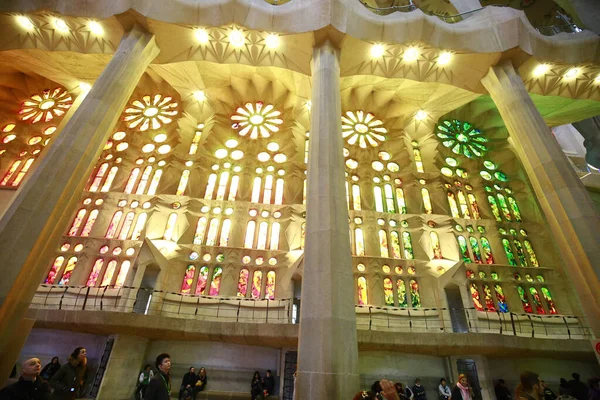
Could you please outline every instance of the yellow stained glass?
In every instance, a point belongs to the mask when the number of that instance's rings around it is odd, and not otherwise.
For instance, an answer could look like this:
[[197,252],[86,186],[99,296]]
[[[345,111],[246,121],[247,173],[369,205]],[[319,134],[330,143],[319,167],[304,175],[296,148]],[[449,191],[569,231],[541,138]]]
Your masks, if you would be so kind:
[[431,200],[429,192],[426,188],[422,188],[421,191],[422,198],[425,211],[428,215],[433,213]]
[[432,231],[431,233],[430,231],[430,237],[432,249],[434,256],[435,259],[443,259],[440,244],[439,237],[437,233]]
[[362,277],[359,277],[357,281],[358,299],[358,304],[361,305],[368,305],[367,288],[367,283],[366,278],[361,276]]
[[267,274],[267,279],[265,287],[265,298],[270,300],[274,300],[275,298],[275,293],[276,275],[275,271],[269,271]]
[[384,281],[384,300],[386,305],[390,305],[393,306],[394,304],[393,283],[391,279],[389,278],[385,278]]
[[219,220],[216,218],[212,218],[209,224],[209,225],[206,242],[206,246],[215,246],[218,232],[219,224]]
[[154,174],[149,188],[147,194],[150,195],[155,195],[159,183],[163,172],[161,169],[157,169]]
[[176,195],[184,195],[186,189],[190,174],[190,170],[185,169],[182,173],[178,187],[176,193]]
[[131,265],[131,261],[125,260],[121,265],[114,287],[117,288],[121,288],[124,284],[127,277],[127,275]]
[[256,299],[260,298],[262,286],[262,273],[260,270],[256,270],[253,275],[252,286],[251,297],[255,299]]
[[383,206],[383,195],[381,187],[377,186],[374,186],[374,190],[375,208],[377,212],[382,212],[384,211]]
[[398,208],[398,212],[401,214],[406,214],[406,205],[404,196],[404,192],[402,188],[396,188],[395,190]]
[[360,186],[356,184],[355,184],[353,185],[352,186],[352,191],[353,209],[356,210],[361,210],[361,201]]
[[201,131],[196,131],[189,149],[189,154],[192,155],[196,154],[198,149],[198,144],[200,140],[202,133]]
[[422,159],[421,154],[419,149],[415,148],[416,149],[413,149],[414,156],[416,168],[419,173],[424,173],[424,171]]
[[110,189],[118,171],[118,167],[117,166],[113,166],[110,170],[104,183],[101,189],[101,192],[108,192]]
[[62,265],[64,262],[64,257],[62,256],[58,256],[54,261],[52,266],[46,278],[44,283],[52,285],[54,283]]
[[387,238],[387,234],[385,230],[379,230],[379,236],[380,254],[382,258],[389,258],[388,243]]
[[62,276],[58,284],[61,285],[68,285],[69,282],[74,269],[75,269],[78,260],[77,257],[71,257],[68,261]]
[[392,257],[396,259],[400,259],[401,257],[400,241],[398,232],[393,230],[390,234],[390,238],[392,253]]
[[217,175],[215,174],[210,174],[208,180],[204,197],[204,199],[208,200],[212,200],[213,196],[213,193],[216,185],[217,179]]
[[101,283],[100,285],[101,287],[110,286],[117,265],[117,261],[113,260],[108,263],[108,264]]
[[468,199],[471,207],[471,211],[473,216],[473,219],[481,219],[479,208],[475,196],[471,193],[470,192],[467,196]]
[[254,235],[256,227],[256,222],[254,221],[249,221],[247,225],[246,233],[245,237],[244,246],[246,248],[251,248],[253,247],[254,239]]
[[163,238],[164,240],[171,241],[173,238],[174,231],[176,226],[178,215],[175,213],[171,213],[168,218],[166,226],[164,231]]
[[457,194],[458,200],[460,207],[461,212],[463,216],[466,220],[471,218],[465,196],[463,191],[458,189]]
[[361,257],[365,255],[364,240],[363,232],[361,228],[356,228],[355,231],[355,247],[356,255]]

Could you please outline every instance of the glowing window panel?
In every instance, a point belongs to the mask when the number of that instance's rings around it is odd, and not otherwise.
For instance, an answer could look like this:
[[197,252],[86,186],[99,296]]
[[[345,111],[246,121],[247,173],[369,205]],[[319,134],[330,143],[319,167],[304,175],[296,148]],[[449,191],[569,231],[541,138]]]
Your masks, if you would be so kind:
[[44,282],[46,284],[52,285],[55,281],[58,274],[64,262],[65,258],[62,256],[58,256],[54,261],[48,274]]
[[361,276],[357,280],[358,302],[359,305],[368,305],[367,283],[366,278]]
[[153,168],[151,166],[147,166],[144,170],[143,174],[137,187],[136,194],[144,194],[146,187],[152,173]]
[[267,274],[267,278],[265,286],[265,299],[274,300],[275,298],[276,275],[275,271],[269,271]]
[[195,268],[196,269],[194,265],[188,265],[186,268],[180,291],[181,293],[185,294],[189,294],[191,291],[192,284],[194,279],[195,272]]
[[380,253],[381,257],[385,258],[389,258],[388,242],[387,238],[387,234],[385,230],[379,230],[379,241]]
[[278,250],[279,248],[280,225],[280,223],[276,222],[275,222],[272,225],[271,232],[270,245],[269,249],[272,250]]
[[262,272],[258,270],[254,272],[253,277],[252,284],[251,297],[254,299],[259,299],[261,294],[262,284]]
[[248,285],[249,272],[248,269],[244,268],[240,272],[238,280],[237,291],[237,297],[246,297],[247,293]]
[[421,299],[420,295],[419,286],[416,280],[412,279],[409,282],[411,298],[411,303],[413,308],[420,308],[421,306]]
[[171,213],[168,218],[167,221],[163,236],[163,240],[171,241],[173,238],[174,231],[176,226],[178,215],[175,213]]
[[529,290],[532,299],[536,309],[537,314],[546,314],[546,312],[544,308],[539,294],[536,288],[530,286]]
[[473,302],[476,310],[478,311],[482,311],[484,310],[479,291],[476,284],[474,282],[469,285],[469,289],[471,296]]
[[242,107],[238,107],[235,114],[230,117],[233,122],[232,128],[238,131],[239,136],[245,136],[249,134],[251,139],[256,139],[260,137],[265,138],[270,137],[272,133],[280,131],[278,125],[282,124],[283,120],[278,118],[282,113],[274,109],[273,105],[269,104],[265,106],[261,101],[254,104],[248,102]]
[[132,240],[139,240],[141,236],[142,231],[144,230],[147,218],[147,214],[145,213],[141,213],[138,217],[133,231],[131,237]]
[[206,241],[206,246],[215,246],[216,244],[217,237],[219,226],[219,220],[216,218],[212,218],[209,224],[209,226]]
[[124,192],[128,194],[131,194],[136,183],[140,172],[140,168],[134,168],[131,173],[125,188]]
[[485,263],[488,264],[494,264],[494,260],[490,244],[487,238],[483,236],[482,235],[480,239],[482,251],[485,258]]
[[384,184],[385,205],[386,205],[387,212],[392,213],[396,212],[395,211],[394,206],[394,202],[392,186],[390,184],[386,184],[385,186]]
[[433,253],[435,259],[441,259],[443,258],[440,245],[439,237],[437,233],[432,231],[429,236],[430,236],[431,245]]
[[396,259],[400,259],[401,257],[400,241],[398,232],[393,230],[390,234],[390,238],[392,254],[392,257]]
[[229,180],[229,172],[227,171],[223,171],[225,172],[222,172],[219,178],[218,188],[217,189],[216,200],[224,200],[225,196],[225,194]]
[[161,169],[157,169],[154,174],[149,188],[147,194],[150,195],[155,195],[163,172]]
[[189,149],[189,154],[192,155],[196,154],[198,149],[200,138],[201,140],[202,132],[200,131],[196,131]]
[[113,166],[110,170],[104,183],[104,184],[101,189],[101,192],[108,192],[110,189],[113,182],[118,171],[118,167],[117,166]]
[[514,216],[516,221],[518,222],[522,222],[522,219],[521,215],[520,210],[516,201],[514,198],[509,196],[507,199]]
[[264,204],[271,204],[271,198],[273,186],[273,176],[268,174],[265,178],[265,183],[263,201]]
[[134,100],[124,112],[125,115],[123,119],[131,129],[137,128],[141,131],[145,131],[149,129],[156,130],[162,126],[172,122],[172,118],[178,114],[177,108],[178,104],[172,100],[172,97],[159,94],[153,96],[147,95],[143,96],[141,100]]
[[91,272],[89,276],[87,281],[86,286],[91,287],[95,286],[101,271],[104,263],[104,259],[97,259],[94,264]]
[[352,185],[352,200],[353,210],[361,210],[361,201],[360,186],[356,184]]
[[527,260],[524,252],[523,247],[519,241],[517,240],[513,240],[513,244],[515,249],[516,249],[517,259],[518,260],[520,265],[524,267],[528,266]]
[[217,266],[214,270],[213,272],[209,293],[210,296],[218,296],[219,294],[221,283],[222,273],[223,271],[221,267]]
[[407,297],[406,286],[404,280],[400,279],[397,279],[396,283],[396,287],[398,298],[398,306],[401,307],[408,307],[408,302]]
[[414,259],[414,256],[412,244],[412,240],[409,232],[402,232],[403,245],[404,253],[404,258],[407,259]]
[[463,261],[467,262],[471,262],[471,259],[469,254],[467,242],[464,236],[457,236],[457,240]]
[[84,209],[80,209],[77,213],[73,222],[67,234],[69,236],[76,236],[78,231],[85,216],[87,212],[88,211]]
[[361,257],[365,255],[364,240],[363,232],[361,228],[356,228],[355,231],[355,255]]
[[63,116],[73,103],[71,97],[67,91],[59,87],[52,90],[44,90],[39,94],[35,94],[23,102],[21,108],[18,113],[23,121],[27,121],[33,124],[40,122],[48,122],[57,117]]
[[525,289],[521,286],[517,286],[517,291],[519,295],[523,308],[526,313],[533,313],[533,310],[529,301],[526,294]]
[[386,140],[387,129],[383,127],[383,122],[375,117],[372,113],[366,113],[361,110],[356,111],[348,111],[341,117],[342,121],[342,136],[346,139],[348,144],[353,145],[357,144],[362,148],[367,148],[368,146],[376,147]]
[[245,237],[244,246],[246,248],[253,248],[255,230],[256,228],[256,222],[254,221],[249,221],[247,225],[246,233]]
[[121,219],[124,212],[120,211],[116,211],[118,212],[115,212],[105,235],[106,238],[114,238]]
[[469,210],[464,192],[461,190],[457,190],[457,195],[458,201],[463,218],[468,219],[472,218],[471,217],[469,211]]
[[276,181],[275,192],[275,197],[274,204],[280,205],[283,201],[284,184],[284,180],[280,178],[279,177]]
[[484,296],[485,306],[486,311],[496,311],[496,308],[493,299],[491,290],[489,286],[490,285],[484,284],[483,287]]
[[125,219],[120,231],[118,238],[120,240],[126,240],[127,238],[135,217],[135,213],[133,212],[128,212],[125,217]]
[[108,163],[104,163],[102,164],[101,164],[97,171],[93,181],[89,189],[89,191],[93,192],[97,192],[99,188],[103,178],[106,173],[108,169]]
[[501,240],[501,241],[507,257],[508,261],[511,266],[517,266],[517,262],[514,254],[510,245],[510,243],[508,239],[505,238]]
[[259,177],[255,177],[253,182],[253,186],[251,198],[251,202],[258,203],[260,198],[260,194],[262,182],[262,179]]
[[471,247],[473,253],[474,261],[479,264],[482,264],[483,262],[477,239],[474,237],[470,237],[469,240]]
[[404,194],[404,192],[402,188],[396,188],[395,191],[398,209],[399,213],[402,214],[407,214],[406,205]]
[[529,262],[530,260],[532,266],[537,267],[539,267],[539,263],[531,243],[529,240],[525,240],[524,239],[523,244],[529,256]]
[[204,199],[208,200],[212,200],[214,190],[216,185],[217,179],[217,175],[213,173],[214,174],[210,174],[208,180],[205,192]]
[[182,173],[178,186],[176,193],[176,195],[180,196],[184,194],[185,190],[186,189],[190,174],[190,170],[185,169]]
[[558,314],[555,304],[552,298],[552,296],[548,288],[546,287],[541,287],[541,291],[544,298],[548,307],[550,314]]
[[447,196],[451,213],[452,217],[456,218],[460,218],[460,216],[457,203],[455,198],[455,194],[454,193],[449,191],[447,194]]
[[455,174],[454,173],[451,168],[446,167],[442,167],[440,170],[441,174],[447,177],[451,177]]
[[199,273],[195,291],[195,295],[205,295],[206,293],[206,289],[208,277],[208,274],[209,270],[207,266],[202,266],[199,271]]
[[301,238],[300,249],[304,249],[306,232],[306,223],[302,223],[301,226]]
[[479,208],[475,197],[472,193],[468,193],[467,195],[470,205],[473,218],[474,219],[481,219]]
[[381,187],[378,186],[374,186],[374,191],[375,207],[376,211],[381,212],[385,211],[384,210],[383,203],[383,193]]
[[472,126],[469,122],[464,122],[454,119],[452,120],[445,120],[437,126],[436,134],[441,140],[443,145],[451,150],[454,154],[461,154],[469,158],[475,158],[483,156],[488,149],[485,144],[488,140],[481,131]]
[[391,279],[389,278],[385,278],[383,283],[384,297],[385,304],[389,306],[393,306],[394,304],[393,283]]
[[499,206],[503,216],[506,221],[512,221],[513,219],[508,207],[505,197],[502,194],[498,193],[496,197],[497,197]]
[[267,237],[268,227],[268,223],[263,221],[259,225],[258,236],[257,249],[263,249],[263,251],[266,247]]
[[115,283],[114,288],[121,288],[124,284],[125,280],[126,280],[129,269],[130,269],[131,263],[131,262],[127,260],[122,263]]
[[424,173],[424,169],[422,159],[420,150],[418,148],[414,148],[413,151],[416,168],[418,173]]
[[58,284],[61,285],[68,285],[69,282],[74,269],[75,269],[78,260],[77,257],[71,257],[67,262],[67,263],[62,276]]
[[488,195],[487,198],[493,214],[496,220],[496,221],[501,222],[502,220],[498,206],[496,200],[492,195]]
[[423,204],[425,211],[428,215],[433,213],[431,200],[429,192],[426,188],[422,188],[421,191],[421,195],[423,200]]
[[14,161],[9,169],[0,183],[0,185],[5,186],[7,185],[10,180],[21,164],[22,162],[21,160],[17,160],[15,161]]
[[497,283],[494,287],[498,306],[499,311],[505,313],[509,311],[508,306],[506,302],[506,298],[503,291],[502,287],[498,284]]

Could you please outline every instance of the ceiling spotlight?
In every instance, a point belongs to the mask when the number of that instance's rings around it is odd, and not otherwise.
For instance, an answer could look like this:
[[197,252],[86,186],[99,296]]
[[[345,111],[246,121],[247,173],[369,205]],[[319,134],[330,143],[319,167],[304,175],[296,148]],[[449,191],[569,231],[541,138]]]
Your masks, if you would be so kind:
[[595,78],[594,82],[598,84],[600,84],[600,74]]
[[533,74],[535,76],[542,76],[546,74],[550,69],[550,66],[547,64],[540,64],[534,69]]
[[380,44],[376,44],[372,45],[370,52],[372,58],[379,58],[383,56],[385,52],[385,48],[384,45]]
[[245,39],[244,34],[239,30],[235,29],[230,32],[229,36],[229,40],[232,45],[236,47],[240,47],[244,45]]
[[204,44],[208,42],[209,40],[209,36],[208,32],[205,29],[201,28],[197,28],[199,29],[195,29],[194,34],[196,39],[199,43]]
[[35,27],[31,20],[28,17],[24,16],[17,16],[17,22],[24,28],[28,30],[30,30],[34,28]]
[[206,96],[205,92],[203,91],[204,90],[194,91],[193,95],[196,100],[200,102],[204,102],[207,99]]
[[578,68],[571,68],[564,74],[564,78],[567,79],[572,79],[576,78],[579,74],[580,73],[580,69]]
[[276,49],[279,45],[279,36],[275,34],[270,34],[266,37],[265,41],[266,47],[270,49]]
[[86,93],[90,91],[92,86],[88,83],[84,82],[80,82],[82,83],[79,83],[79,87],[82,92]]
[[411,47],[404,52],[404,53],[403,57],[404,61],[416,61],[419,55],[419,51],[417,48]]
[[448,52],[442,52],[438,58],[437,62],[438,62],[439,65],[445,65],[449,64],[452,58],[452,53]]
[[419,110],[415,115],[415,119],[421,121],[426,119],[427,117],[427,113],[425,111],[421,110]]
[[67,32],[69,31],[69,27],[68,26],[64,20],[59,18],[57,18],[54,20],[54,24],[56,28],[56,29],[62,32]]
[[88,25],[89,28],[92,34],[99,36],[103,34],[104,32],[103,28],[101,24],[95,21],[90,21]]

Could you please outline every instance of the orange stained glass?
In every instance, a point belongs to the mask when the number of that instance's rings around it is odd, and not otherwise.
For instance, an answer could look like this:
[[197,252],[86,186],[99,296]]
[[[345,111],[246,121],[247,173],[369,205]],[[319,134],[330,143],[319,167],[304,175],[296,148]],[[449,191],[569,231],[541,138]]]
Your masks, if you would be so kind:
[[0,183],[0,185],[5,186],[7,185],[11,178],[17,170],[22,162],[21,160],[17,160],[15,161],[14,161],[9,169]]
[[198,149],[198,144],[200,140],[202,133],[201,131],[196,131],[189,149],[189,154],[192,155],[196,154]]
[[366,278],[361,276],[362,277],[359,277],[357,281],[358,299],[358,304],[361,305],[368,305],[367,288],[367,283]]
[[216,244],[217,237],[219,226],[219,220],[216,218],[212,218],[209,224],[208,232],[206,241],[206,245],[209,246],[215,246]]
[[259,177],[255,177],[253,183],[253,187],[251,197],[251,202],[256,203],[260,202],[260,192],[262,183],[262,179]]
[[207,223],[207,219],[206,217],[202,217],[198,220],[197,224],[193,242],[193,244],[203,244],[203,242],[206,230]]
[[377,186],[374,186],[374,191],[375,207],[376,211],[380,212],[384,212],[383,205],[383,193],[381,187]]
[[471,283],[469,287],[470,293],[475,307],[477,311],[482,311],[484,310],[479,291],[476,284],[475,283]]
[[414,147],[413,151],[415,162],[416,168],[418,172],[423,173],[424,173],[424,171],[422,159],[421,154],[419,149],[415,148]]
[[222,273],[223,271],[221,267],[218,266],[214,269],[212,277],[209,294],[211,296],[218,296],[219,294],[221,283]]
[[248,269],[245,268],[240,271],[238,282],[237,297],[246,297],[248,287],[248,283],[249,273]]
[[268,174],[265,178],[264,194],[263,199],[263,203],[266,204],[271,204],[271,200],[273,187],[273,176]]
[[385,304],[388,305],[394,305],[393,283],[390,278],[385,278],[383,283],[384,289],[384,296]]
[[473,219],[481,219],[479,208],[475,197],[474,194],[470,193],[467,196],[468,199],[471,207],[471,211],[473,216]]
[[280,205],[283,201],[284,184],[284,180],[282,178],[278,178],[276,181],[275,196],[274,204]]
[[176,195],[183,195],[187,186],[190,174],[190,170],[184,170],[182,173],[178,187],[176,193]]
[[401,257],[400,239],[397,231],[392,231],[390,234],[390,238],[392,254],[392,257],[396,259],[400,259]]
[[107,238],[114,238],[121,219],[124,212],[120,211],[116,211],[110,223],[105,236]]
[[72,98],[65,89],[58,87],[53,90],[47,89],[43,90],[40,94],[35,94],[23,102],[18,113],[23,121],[27,121],[33,124],[41,121],[48,122],[57,117],[63,116],[72,104]]
[[125,188],[124,192],[128,194],[131,194],[136,183],[140,172],[140,168],[134,168],[131,173]]
[[489,286],[490,285],[485,284],[483,285],[483,289],[485,300],[485,305],[486,311],[496,311],[496,308],[493,299],[491,290]]
[[55,281],[58,274],[64,262],[64,257],[62,256],[58,256],[54,261],[50,270],[44,283],[52,285]]
[[379,241],[380,253],[381,257],[385,258],[389,258],[388,242],[387,237],[387,232],[384,230],[379,230]]
[[262,286],[262,273],[260,270],[256,270],[253,275],[252,285],[251,298],[256,299],[260,298]]
[[533,300],[533,302],[536,308],[536,312],[539,314],[546,314],[546,312],[544,308],[542,303],[541,298],[536,288],[530,286],[529,290]]
[[229,237],[231,226],[231,220],[226,218],[223,222],[220,236],[219,245],[220,246],[224,247],[228,246],[229,241]]
[[246,232],[244,244],[245,249],[246,248],[251,248],[253,247],[254,239],[254,235],[256,227],[256,222],[252,220],[248,222]]
[[176,226],[178,216],[177,213],[171,213],[168,218],[166,226],[164,231],[163,238],[164,240],[171,241],[173,238],[174,231]]
[[127,260],[122,263],[114,286],[116,288],[121,288],[124,284],[127,277],[127,275],[131,265],[130,261]]
[[460,218],[459,210],[458,209],[458,205],[456,201],[455,196],[453,192],[448,191],[447,195],[450,209],[452,217],[456,218]]
[[147,218],[147,214],[145,213],[141,213],[138,217],[132,234],[131,237],[132,240],[139,240],[141,236],[142,231],[144,230]]
[[216,185],[217,179],[217,175],[215,174],[210,174],[208,179],[204,197],[204,199],[208,200],[212,200],[213,196],[213,193]]
[[14,187],[18,186],[23,179],[30,168],[32,164],[35,160],[34,158],[29,158],[25,163],[19,172],[14,180],[13,179],[12,186]]
[[91,287],[95,286],[96,284],[104,263],[104,260],[100,258],[96,260],[94,264],[91,272],[89,276],[87,281],[86,286]]
[[108,263],[108,264],[103,277],[100,286],[103,287],[110,286],[114,275],[117,264],[117,260],[113,260]]
[[239,183],[239,176],[235,175],[233,176],[232,176],[230,188],[227,201],[235,201],[236,199]]
[[437,233],[432,231],[431,233],[430,231],[430,236],[431,244],[435,260],[436,259],[442,259],[442,253],[440,245],[439,237]]
[[352,199],[353,209],[356,210],[361,210],[361,201],[360,186],[356,184],[355,184],[353,185],[352,186]]
[[161,169],[157,169],[154,174],[149,188],[147,194],[150,195],[155,195],[163,172]]
[[470,219],[471,217],[469,211],[469,210],[465,196],[463,191],[458,189],[457,194],[458,200],[460,208],[462,214],[465,219]]
[[58,284],[61,285],[68,285],[69,282],[74,269],[76,267],[77,261],[77,257],[71,257],[67,262],[65,269],[61,278]]
[[207,282],[208,278],[208,267],[203,265],[200,269],[197,282],[195,293],[197,295],[205,295]]
[[259,225],[257,248],[258,249],[265,249],[266,247],[268,228],[268,223],[264,221],[259,224]]
[[269,249],[272,250],[278,250],[279,245],[280,227],[280,223],[276,222],[274,222],[271,227],[270,244]]
[[125,217],[124,222],[121,228],[118,238],[120,240],[126,240],[127,238],[135,217],[135,213],[133,212],[128,212]]
[[356,256],[364,256],[365,254],[364,242],[364,238],[362,229],[356,227],[355,232],[355,248]]
[[101,164],[96,173],[91,185],[90,186],[89,191],[93,192],[97,192],[99,188],[103,178],[106,173],[108,169],[108,163],[104,163],[102,164]]
[[99,211],[95,209],[91,211],[89,215],[82,231],[81,234],[82,237],[88,237],[90,234],[98,215]]
[[421,192],[422,198],[425,211],[428,215],[433,213],[431,200],[430,195],[428,189],[422,187]]
[[217,191],[216,200],[224,200],[227,187],[229,179],[229,172],[225,171],[220,174],[218,187]]
[[76,236],[81,225],[84,217],[86,215],[87,211],[86,209],[80,209],[77,213],[73,222],[67,234],[69,236]]
[[118,167],[117,166],[113,166],[110,170],[104,183],[101,189],[101,192],[108,192],[110,189],[118,171]]
[[196,269],[194,265],[188,265],[186,268],[180,291],[181,293],[185,294],[189,294],[191,291],[193,280],[194,280],[195,270]]
[[406,214],[407,210],[406,209],[406,204],[404,196],[404,192],[402,188],[397,188],[395,189],[397,204],[398,208],[398,212],[401,214]]
[[267,279],[265,287],[265,298],[270,300],[274,300],[275,298],[276,275],[275,271],[269,271],[267,274]]
[[147,166],[144,170],[144,171],[137,187],[136,192],[137,195],[144,194],[145,190],[153,170],[152,166]]

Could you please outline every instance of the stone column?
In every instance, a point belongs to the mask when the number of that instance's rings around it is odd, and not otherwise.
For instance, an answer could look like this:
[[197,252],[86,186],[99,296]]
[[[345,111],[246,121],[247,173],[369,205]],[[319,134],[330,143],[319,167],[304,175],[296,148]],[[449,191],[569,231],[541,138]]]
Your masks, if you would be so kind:
[[296,398],[305,400],[350,399],[358,390],[359,384],[356,321],[354,306],[354,289],[345,188],[343,146],[341,131],[341,110],[339,54],[330,42],[314,49],[312,71],[312,108],[307,186],[306,238],[299,339],[298,391]]
[[520,158],[547,219],[565,262],[565,267],[577,291],[581,305],[596,336],[600,336],[600,283],[599,279],[600,275],[600,220],[591,198],[530,98],[522,81],[510,62],[506,62],[491,68],[482,81],[496,105],[505,123],[516,151]]
[[[79,107],[64,125],[55,139],[38,162],[36,169],[22,184],[0,221],[0,241],[2,248],[0,255],[0,353],[4,353],[5,344],[13,342],[12,336],[20,334],[14,329],[23,317],[36,290],[44,275],[70,216],[70,210],[75,208],[88,177],[101,152],[105,142],[111,134],[128,100],[149,63],[155,58],[159,50],[152,35],[136,27],[124,36],[115,54]],[[5,370],[12,361],[2,357],[0,361],[0,378],[9,373]]]

